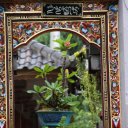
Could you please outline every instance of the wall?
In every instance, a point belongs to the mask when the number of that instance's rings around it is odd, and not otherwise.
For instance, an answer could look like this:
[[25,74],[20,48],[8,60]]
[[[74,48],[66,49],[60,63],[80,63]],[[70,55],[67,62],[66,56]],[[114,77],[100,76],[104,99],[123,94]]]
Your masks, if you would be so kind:
[[122,111],[122,128],[128,128],[128,0],[120,0],[119,3],[119,34],[120,50],[120,68],[121,76],[120,74],[121,78],[121,103],[122,107],[121,105]]

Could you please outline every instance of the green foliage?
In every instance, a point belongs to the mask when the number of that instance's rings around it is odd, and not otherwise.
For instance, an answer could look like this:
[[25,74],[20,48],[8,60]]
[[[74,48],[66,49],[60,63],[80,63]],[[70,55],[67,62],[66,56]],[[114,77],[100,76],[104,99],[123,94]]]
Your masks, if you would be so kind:
[[[66,91],[67,93],[68,88],[66,88],[62,86],[62,82],[61,82],[57,80],[54,82],[50,82],[46,80],[45,81],[45,85],[41,86],[42,85],[34,85],[33,90],[29,90],[26,92],[31,93],[37,94],[39,98],[37,99],[37,103],[41,106],[47,107],[53,110],[59,110],[68,109],[73,106],[78,104],[77,99],[78,98],[74,98],[78,96],[73,95],[65,97]],[[35,67],[34,70],[39,73],[38,74],[36,77],[36,78],[38,77],[45,78],[47,74],[48,74],[55,69],[53,66],[49,66],[47,63],[44,67],[44,69],[38,68],[40,67]],[[73,73],[71,73],[69,79],[72,75],[73,77]]]
[[97,115],[99,114],[101,110],[101,105],[102,107],[101,102],[102,104],[101,98],[101,94],[97,89],[97,85],[98,87],[97,83],[96,78],[94,75],[90,74],[88,74],[87,70],[85,73],[84,71],[81,81],[81,85],[82,83],[84,90],[83,88],[82,96],[83,94],[85,101],[86,99],[86,104],[84,105],[87,105],[89,109],[89,111],[93,113],[93,112],[97,113]]
[[72,34],[70,33],[68,34],[66,39],[60,39],[62,38],[53,41],[57,42],[59,45],[59,46],[54,49],[56,49],[61,51],[63,56],[63,62],[61,72],[58,76],[58,80],[61,81],[62,81],[62,85],[66,87],[67,87],[67,85],[68,83],[66,82],[72,83],[76,82],[71,78],[75,75],[75,72],[72,72],[70,75],[67,68],[66,70],[66,60],[68,56],[66,55],[68,55],[68,51],[71,50],[71,49],[76,47],[77,45],[77,43],[72,43],[70,42],[72,37]]
[[63,126],[63,124],[64,124],[66,120],[66,116],[62,116],[62,117],[58,125],[59,126]]
[[80,104],[76,107],[77,106],[73,106],[72,110],[75,112],[73,124],[72,122],[69,126],[65,127],[66,128],[79,128],[77,127],[84,128],[95,128],[97,123],[101,122],[100,121],[99,113],[102,111],[101,93],[95,88],[97,87],[95,76],[89,74],[87,73],[89,72],[85,71],[83,73],[83,77],[82,75],[81,80],[82,89],[81,93],[78,97]]
[[[69,74],[69,70],[67,68],[65,71],[65,79],[70,83],[75,83],[75,80],[71,78],[76,75],[76,72],[74,71],[70,73]],[[63,79],[63,71],[62,68],[59,74],[58,75],[57,81],[58,79],[58,81],[62,81]]]
[[77,95],[69,94],[71,95],[69,95],[65,97],[63,97],[63,101],[68,105],[72,107],[70,108],[73,109],[73,107],[76,107],[80,105],[80,102]]
[[[72,42],[77,42],[77,46],[72,48],[68,51],[68,54],[71,55],[80,50],[83,45],[83,41],[78,35],[74,34],[73,33],[71,40],[70,41],[72,45]],[[66,32],[62,31],[61,34],[61,38],[62,40],[66,38],[70,33],[71,32]]]
[[64,128],[79,128],[77,127],[82,128],[96,128],[96,123],[99,122],[99,119],[95,113],[93,114],[89,112],[85,112],[84,110],[80,110],[78,114],[76,116],[73,123],[72,123],[68,126]]
[[35,78],[39,78],[40,77],[45,79],[46,81],[47,79],[47,77],[46,77],[49,73],[55,69],[55,67],[53,66],[48,65],[50,64],[45,64],[44,68],[42,69],[38,67],[34,67],[34,70],[39,74],[35,76],[37,77]]
[[[28,90],[28,94],[29,93],[39,94],[38,95],[40,99],[37,100],[37,102],[38,104],[46,106],[51,108],[55,110],[65,109],[69,109],[70,107],[78,104],[79,103],[73,100],[77,100],[78,99],[68,97],[69,98],[65,98],[65,95],[67,95],[67,86],[61,86],[67,84],[67,81],[71,83],[72,83],[76,82],[71,78],[75,75],[75,72],[73,72],[69,74],[68,69],[65,68],[66,62],[66,58],[68,50],[76,46],[78,44],[76,43],[71,44],[70,41],[72,37],[72,34],[68,34],[67,38],[65,40],[59,39],[55,40],[55,42],[59,43],[59,47],[57,49],[61,50],[62,53],[63,51],[63,57],[64,59],[62,67],[61,72],[58,76],[57,80],[55,82],[51,82],[53,83],[47,81],[47,75],[56,68],[52,66],[50,66],[47,64],[45,65],[43,69],[42,69],[38,67],[34,67],[34,70],[38,73],[36,77],[37,78],[41,77],[42,78],[45,80],[45,86],[41,87],[40,85],[34,85],[34,86],[33,90]],[[66,84],[63,84],[64,83]],[[70,102],[69,100],[70,99]]]
[[80,58],[77,58],[77,75],[80,81],[81,87],[81,93],[78,97],[78,99],[80,103],[76,108],[75,105],[72,109],[75,113],[74,118],[74,122],[68,126],[64,128],[79,128],[77,127],[84,128],[92,128],[96,127],[96,124],[101,121],[100,120],[99,114],[102,110],[102,107],[101,94],[97,89],[97,81],[95,76],[91,74],[84,70],[86,68],[82,65],[81,60],[78,59]]
[[60,46],[55,48],[56,50],[60,50],[63,54],[65,56],[66,56],[68,51],[73,48],[77,46],[77,43],[71,43],[70,41],[72,37],[72,36],[71,32],[70,34],[68,34],[66,39],[60,39],[62,38],[54,40],[54,42],[58,43],[59,45]]
[[[78,62],[77,63],[79,62],[80,66],[82,66],[84,64],[82,63],[86,56],[86,49],[84,44],[81,49],[78,51],[74,53],[74,55],[76,58]],[[81,64],[80,65],[80,63],[81,63]]]
[[44,33],[40,35],[36,38],[34,39],[41,43],[48,46],[50,45],[50,32],[46,32],[48,33]]
[[[73,34],[71,38],[69,35],[69,39],[68,37],[67,42],[70,41],[72,45],[72,42],[77,42],[77,46],[73,48],[68,51],[68,54],[72,55],[73,54],[77,51],[79,51],[83,45],[83,41],[80,37],[75,34]],[[48,46],[50,45],[50,32],[46,32],[48,33],[44,33],[35,38],[35,40],[36,40],[41,43]],[[71,32],[68,32],[60,31],[60,35],[62,40],[65,40],[70,33]]]

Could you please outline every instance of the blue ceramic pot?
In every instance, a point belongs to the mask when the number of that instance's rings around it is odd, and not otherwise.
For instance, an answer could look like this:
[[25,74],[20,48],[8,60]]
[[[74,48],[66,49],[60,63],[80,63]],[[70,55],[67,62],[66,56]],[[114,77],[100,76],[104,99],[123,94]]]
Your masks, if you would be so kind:
[[[69,111],[37,111],[38,117],[39,122],[41,126],[47,126],[54,127],[65,126],[69,124],[72,116],[73,114],[73,112]],[[60,122],[62,118],[63,116],[64,118],[64,122],[63,120],[60,124]]]

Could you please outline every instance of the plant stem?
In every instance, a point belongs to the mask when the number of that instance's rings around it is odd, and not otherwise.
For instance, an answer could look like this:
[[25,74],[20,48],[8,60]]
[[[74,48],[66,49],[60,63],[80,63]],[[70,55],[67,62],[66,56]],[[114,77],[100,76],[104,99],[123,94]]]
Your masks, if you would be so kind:
[[62,84],[66,89],[67,86],[66,73],[65,74],[66,66],[66,58],[65,55],[63,59],[65,60],[63,60],[62,71]]
[[44,77],[44,81],[47,81],[47,77],[45,73]]

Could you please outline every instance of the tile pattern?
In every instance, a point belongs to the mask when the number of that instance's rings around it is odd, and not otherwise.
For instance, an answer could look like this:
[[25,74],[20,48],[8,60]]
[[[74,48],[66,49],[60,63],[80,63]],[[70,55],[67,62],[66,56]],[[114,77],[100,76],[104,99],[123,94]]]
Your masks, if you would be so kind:
[[[45,45],[40,43],[35,40],[32,40],[29,44],[19,48],[18,51],[18,58],[16,62],[15,60],[15,70],[18,69],[23,69],[25,67],[29,69],[33,69],[36,66],[42,68],[43,68],[46,63],[48,63],[48,64],[53,66],[58,67],[62,66],[63,62],[63,58],[61,52],[48,47],[48,46]],[[75,56],[74,58],[74,56],[70,56],[70,60],[68,55],[66,61],[66,66],[67,66],[73,61],[74,61]]]

